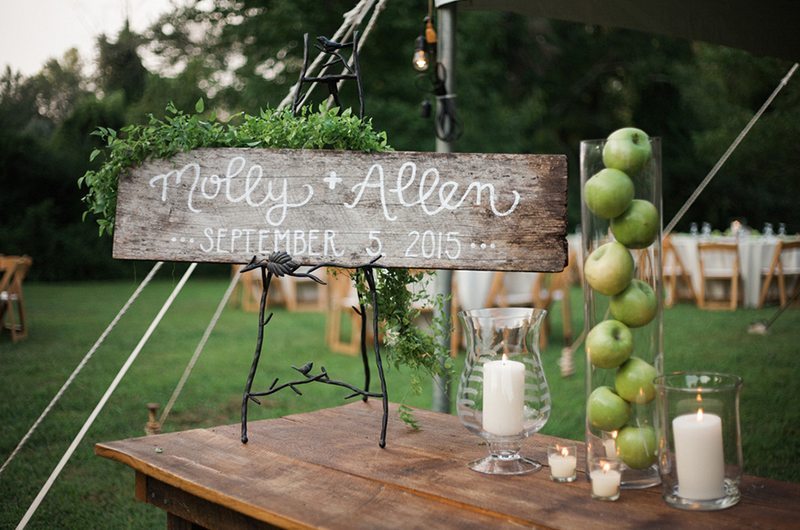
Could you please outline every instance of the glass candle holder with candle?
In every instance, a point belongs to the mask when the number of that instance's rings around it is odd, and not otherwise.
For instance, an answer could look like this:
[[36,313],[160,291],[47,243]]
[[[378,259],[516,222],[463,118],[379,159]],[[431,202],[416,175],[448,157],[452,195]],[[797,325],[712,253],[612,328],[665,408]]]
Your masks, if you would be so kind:
[[743,379],[733,375],[705,372],[676,372],[658,377],[656,381],[659,421],[659,467],[663,488],[663,497],[670,506],[690,510],[719,510],[735,505],[740,499],[739,484],[743,467],[739,410],[739,398]]
[[577,465],[577,445],[572,443],[561,443],[548,446],[548,463],[550,470],[550,479],[556,482],[572,482],[576,480],[577,475],[576,471]]
[[489,456],[470,463],[469,467],[476,471],[489,474],[519,474],[537,471],[542,465],[520,454],[522,440],[539,431],[547,422],[550,412],[550,396],[538,349],[540,324],[546,314],[545,310],[529,308],[492,308],[464,311],[459,313],[467,339],[467,354],[457,393],[457,413],[463,425],[471,432],[487,441]]
[[599,458],[593,460],[589,468],[589,475],[591,482],[591,494],[593,499],[610,501],[614,501],[618,499],[620,494],[621,474],[620,469],[620,462],[615,459],[607,459]]

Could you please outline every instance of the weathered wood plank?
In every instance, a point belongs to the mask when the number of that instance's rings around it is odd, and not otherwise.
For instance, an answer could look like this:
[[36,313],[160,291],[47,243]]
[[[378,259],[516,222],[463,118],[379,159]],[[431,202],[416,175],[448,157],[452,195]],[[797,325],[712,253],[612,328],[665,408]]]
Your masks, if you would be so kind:
[[120,178],[114,244],[114,258],[239,263],[282,249],[304,265],[330,262],[349,267],[361,265],[381,254],[379,264],[391,267],[535,271],[562,271],[567,259],[566,226],[566,156],[554,155],[467,154],[399,152],[370,154],[342,151],[242,149],[200,149],[165,160],[150,161]]
[[[686,512],[668,507],[662,500],[660,489],[625,490],[617,503],[604,503],[590,499],[590,487],[581,471],[575,484],[556,484],[549,480],[546,468],[535,474],[516,477],[494,477],[475,474],[465,464],[485,453],[477,437],[469,434],[456,417],[424,411],[415,412],[424,429],[415,433],[396,421],[390,421],[389,445],[381,450],[375,442],[380,420],[379,403],[356,404],[278,419],[250,423],[251,442],[243,446],[238,440],[238,426],[232,425],[96,445],[96,453],[122,462],[165,483],[254,518],[281,526],[344,528],[390,528],[423,526],[427,528],[513,527],[556,528],[642,528],[649,527],[714,529],[728,527],[791,529],[797,514],[796,500],[800,495],[800,485],[745,476],[742,486],[743,497],[738,506],[719,512]],[[538,434],[526,442],[525,452],[546,464],[546,445],[554,438]]]

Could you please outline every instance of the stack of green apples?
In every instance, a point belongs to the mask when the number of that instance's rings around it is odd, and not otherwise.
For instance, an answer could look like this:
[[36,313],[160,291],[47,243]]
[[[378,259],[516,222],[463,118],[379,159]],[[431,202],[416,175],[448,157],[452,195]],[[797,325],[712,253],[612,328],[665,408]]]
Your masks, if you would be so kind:
[[617,431],[616,448],[619,456],[626,465],[634,469],[644,469],[654,464],[656,456],[656,435],[651,425],[637,425],[633,420],[632,405],[646,405],[655,398],[654,378],[658,375],[655,366],[634,355],[634,338],[631,329],[648,325],[657,315],[657,300],[653,288],[644,281],[634,278],[635,265],[630,249],[645,249],[656,241],[660,227],[660,218],[657,208],[649,201],[635,198],[635,188],[632,178],[646,167],[652,156],[650,139],[644,131],[630,127],[616,130],[606,140],[602,153],[604,168],[585,182],[583,196],[587,207],[594,215],[609,221],[614,240],[597,247],[584,262],[584,273],[587,284],[596,292],[608,296],[610,318],[597,323],[587,334],[585,344],[590,363],[597,369],[615,370],[614,387],[600,385],[588,396],[587,409],[588,420],[592,427],[606,432]]

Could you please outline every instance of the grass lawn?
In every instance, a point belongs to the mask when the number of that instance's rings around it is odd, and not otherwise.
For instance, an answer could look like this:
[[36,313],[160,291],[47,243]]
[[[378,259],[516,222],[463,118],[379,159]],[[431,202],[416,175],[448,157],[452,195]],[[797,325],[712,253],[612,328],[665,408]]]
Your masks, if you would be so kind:
[[[33,518],[28,528],[164,528],[164,512],[133,500],[133,472],[125,466],[92,455],[94,443],[143,435],[147,402],[167,402],[227,284],[225,279],[191,280],[94,424]],[[700,311],[691,305],[679,305],[664,312],[666,370],[709,370],[737,373],[746,379],[742,399],[742,426],[746,473],[800,482],[800,365],[796,358],[800,349],[800,310],[787,310],[764,336],[746,334],[748,323],[773,316],[775,308],[729,312]],[[6,333],[0,339],[0,460],[6,458],[138,284],[139,278],[124,283],[26,284],[30,338],[13,345]],[[106,341],[0,479],[0,529],[15,526],[180,277],[182,267],[164,269]],[[227,308],[164,428],[165,432],[237,422],[243,388],[255,346],[256,315]],[[288,313],[278,310],[267,330],[268,339],[254,388],[263,389],[275,377],[291,377],[291,367],[312,360],[326,367],[332,377],[355,383],[361,382],[361,362],[355,358],[329,353],[324,342],[324,315],[316,313]],[[542,354],[553,400],[553,411],[544,432],[575,439],[583,439],[584,354],[576,351],[576,376],[561,379],[557,363],[561,349],[559,310],[555,310],[550,345]],[[306,387],[303,397],[287,391],[271,396],[263,406],[251,406],[250,419],[254,420],[339,405],[347,390],[321,385]],[[418,396],[410,392],[408,373],[388,370],[390,400],[429,409],[430,385]],[[573,291],[573,326],[580,330],[582,301],[579,288]]]

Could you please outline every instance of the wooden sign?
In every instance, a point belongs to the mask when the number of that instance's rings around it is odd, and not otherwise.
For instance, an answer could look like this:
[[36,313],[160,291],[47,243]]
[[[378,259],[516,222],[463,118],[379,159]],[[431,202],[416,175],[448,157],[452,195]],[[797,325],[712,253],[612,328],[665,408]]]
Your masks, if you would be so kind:
[[241,149],[200,149],[165,160],[150,161],[120,178],[114,243],[114,258],[205,262],[244,263],[275,251],[286,251],[299,263],[307,265],[329,262],[346,267],[362,265],[380,255],[379,265],[391,267],[531,271],[562,271],[567,261],[566,224],[567,157],[558,155],[462,154],[407,152],[365,153],[346,151]]

